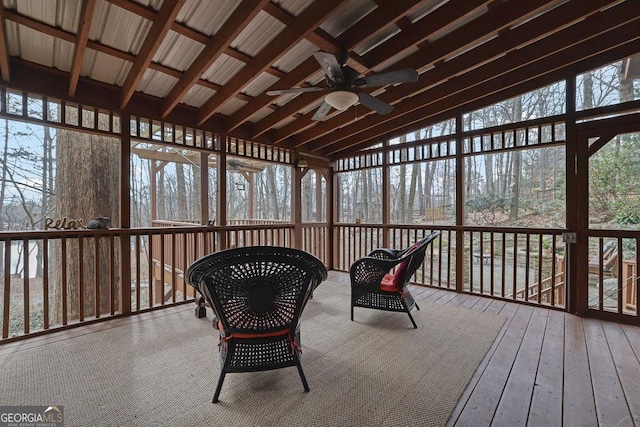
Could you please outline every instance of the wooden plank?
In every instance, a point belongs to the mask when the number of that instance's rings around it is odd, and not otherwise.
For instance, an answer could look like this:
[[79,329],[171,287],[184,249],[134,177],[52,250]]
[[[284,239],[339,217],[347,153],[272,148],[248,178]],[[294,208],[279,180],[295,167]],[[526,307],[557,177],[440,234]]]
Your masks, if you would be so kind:
[[633,326],[622,324],[620,326],[624,332],[638,360],[640,360],[640,328]]
[[[472,393],[483,374],[487,366],[494,354],[498,346],[508,327],[509,322],[505,322],[501,330],[498,334],[495,340],[477,369],[469,384],[461,396],[447,423],[447,427],[450,427],[455,425],[466,405]],[[468,407],[467,410],[471,410]]]
[[450,300],[448,304],[450,305],[459,306],[466,301],[469,295],[467,294],[456,294],[455,297]]
[[[473,310],[478,311],[485,312],[488,308],[493,302],[493,301],[497,301],[490,298],[482,297],[476,297],[478,298],[476,302],[470,307]],[[468,301],[472,298],[470,298],[466,301]]]
[[[455,424],[463,426],[486,426],[490,425],[501,397],[504,388],[514,363],[517,352],[523,338],[533,310],[530,306],[519,306],[497,348],[466,404],[465,408]],[[507,312],[511,307],[505,306]]]
[[525,331],[512,368],[505,386],[493,420],[493,424],[506,426],[525,425],[528,419],[530,403],[540,359],[541,350],[547,322],[548,311],[534,309]]
[[509,305],[513,305],[512,303],[508,304],[504,301],[498,300],[492,300],[490,304],[483,311],[490,314],[497,314],[501,312],[505,307]]
[[456,297],[457,293],[456,293],[452,291],[444,291],[444,294],[442,295],[438,298],[434,300],[433,301],[439,304],[447,304],[453,299]]
[[[531,404],[529,412],[528,425],[533,426],[557,426],[562,425],[562,399],[564,364],[564,331],[565,313],[553,310],[548,310],[547,326],[545,332]],[[545,310],[537,308],[536,310]]]
[[620,325],[612,322],[602,322],[603,328],[616,370],[624,393],[624,397],[626,401],[633,419],[631,424],[640,425],[640,362],[624,332]]
[[484,300],[487,300],[489,304],[490,302],[491,301],[487,298],[480,298],[482,297],[475,295],[467,294],[467,298],[458,306],[470,309],[479,303]]
[[448,292],[442,289],[437,289],[436,291],[431,294],[426,298],[424,298],[424,300],[431,301],[433,301],[432,302],[437,300],[443,296],[448,293]]
[[620,426],[633,425],[627,404],[624,398],[624,393],[614,365],[611,353],[603,330],[601,321],[594,319],[584,319],[584,325],[585,339],[591,371],[591,376],[598,423],[602,425]]
[[563,399],[564,403],[563,412],[563,427],[573,426],[579,427],[597,425],[595,406],[591,381],[591,377],[584,334],[582,318],[567,315],[565,319],[565,349],[564,353],[565,365]]

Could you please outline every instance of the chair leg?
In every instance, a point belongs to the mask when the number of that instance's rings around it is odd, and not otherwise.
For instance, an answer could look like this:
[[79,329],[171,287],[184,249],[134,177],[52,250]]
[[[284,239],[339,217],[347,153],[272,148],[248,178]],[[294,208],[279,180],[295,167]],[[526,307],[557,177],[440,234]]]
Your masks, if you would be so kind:
[[407,309],[407,313],[415,329],[417,329],[417,325],[409,311]]
[[212,403],[216,403],[219,402],[219,396],[221,389],[221,388],[226,374],[223,370],[220,375],[216,390],[215,391],[213,398]]
[[310,390],[305,376],[299,359],[298,359],[296,365],[301,379],[303,384],[304,390],[305,392],[309,392]]
[[351,307],[351,321],[355,320],[354,319],[354,306],[352,302]]
[[414,302],[414,304],[417,310],[421,310],[420,309],[417,303]]

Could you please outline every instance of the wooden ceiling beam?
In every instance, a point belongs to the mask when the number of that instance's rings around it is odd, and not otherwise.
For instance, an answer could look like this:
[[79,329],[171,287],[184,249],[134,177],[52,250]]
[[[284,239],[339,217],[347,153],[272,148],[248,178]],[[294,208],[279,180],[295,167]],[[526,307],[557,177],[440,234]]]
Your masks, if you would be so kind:
[[[312,43],[317,46],[322,50],[332,52],[337,51],[341,48],[336,42],[336,40],[323,30],[317,27],[313,32],[309,33],[306,38]],[[279,21],[286,26],[289,27],[293,26],[295,21],[296,17],[292,15],[281,7],[273,2],[270,2],[265,6],[264,11]]]
[[232,77],[230,81],[225,84],[224,88],[214,94],[201,108],[201,112],[199,116],[199,123],[203,123],[210,117],[226,102],[240,91],[252,78],[271,66],[270,65],[286,53],[285,47],[294,46],[334,13],[347,0],[325,0],[320,2],[314,2],[297,17],[293,26],[289,27],[276,36],[253,60]]
[[[531,48],[513,53],[503,61],[512,68],[500,70],[496,70],[496,63],[492,67],[480,68],[474,71],[483,75],[478,83],[472,75],[460,76],[443,85],[438,86],[420,95],[421,100],[413,100],[412,105],[403,106],[399,114],[390,120],[381,122],[374,126],[366,125],[359,129],[352,127],[347,139],[340,136],[328,144],[319,140],[310,146],[304,146],[312,151],[318,150],[328,156],[358,144],[363,140],[390,133],[423,121],[429,116],[446,109],[451,110],[467,104],[471,105],[498,93],[504,96],[503,90],[515,87],[522,93],[533,88],[526,84],[537,76],[552,75],[558,80],[568,73],[575,73],[576,66],[584,67],[589,58],[597,57],[602,52],[610,51],[618,46],[625,45],[625,53],[632,46],[638,47],[640,43],[640,18],[636,17],[623,25],[607,32],[600,31],[597,36],[584,38],[576,43],[569,42],[549,55],[535,56],[533,52],[540,52],[542,46],[534,44]],[[558,39],[567,38],[578,30],[573,28],[558,34]],[[597,24],[597,19],[588,20],[581,26],[583,31]],[[493,76],[487,74],[489,68],[497,71]],[[549,41],[546,46],[551,47],[554,43]],[[548,84],[556,80],[549,80]]]
[[[394,69],[409,68],[418,69],[443,59],[455,49],[459,49],[467,44],[469,31],[478,36],[486,35],[506,26],[551,0],[536,0],[529,2],[520,2],[516,5],[505,6],[492,13],[500,13],[504,10],[499,19],[495,19],[487,13],[476,20],[441,38],[437,40],[425,50],[416,52],[398,63],[394,64]],[[430,36],[453,22],[457,14],[468,14],[486,2],[477,0],[474,2],[458,1],[446,4],[413,23],[412,27],[402,32],[403,38],[392,38],[364,56],[364,61],[372,68],[387,57],[394,56],[396,52],[405,50],[426,39]],[[273,136],[275,145],[302,131],[312,123],[316,125],[305,133],[311,136],[316,132],[330,133],[342,119],[346,123],[351,115],[341,114],[330,120],[326,120],[321,123],[314,122],[311,118],[313,114],[308,114],[304,117],[274,132]],[[421,84],[413,83],[407,86],[414,88],[420,88]],[[305,140],[297,136],[298,144],[304,144]],[[430,25],[425,25],[425,22],[434,22]]]
[[[415,1],[401,1],[399,2],[386,2],[381,6],[374,10],[350,29],[345,35],[345,39],[339,38],[342,44],[351,48],[360,43],[364,40],[368,39],[367,34],[375,33],[385,28],[389,25],[389,18],[395,18],[394,21],[405,19],[406,14],[411,13],[417,7]],[[279,123],[285,120],[292,115],[291,110],[295,113],[306,108],[320,97],[325,95],[316,93],[314,98],[309,97],[305,98],[297,98],[287,103],[288,109],[279,109],[262,120],[253,128],[255,132],[254,136],[257,137],[269,131]],[[365,69],[357,69],[358,72],[363,73],[377,64],[366,55],[358,62],[362,64],[367,64]],[[438,26],[429,26],[419,25],[422,31],[430,34],[439,28]],[[309,127],[312,123],[305,123],[303,127]],[[411,45],[403,46],[401,50],[407,49]],[[311,102],[305,103],[305,99],[310,99]],[[352,52],[349,57],[356,56]],[[394,52],[390,48],[387,52]],[[434,21],[440,24],[439,19]]]
[[[76,37],[73,33],[65,31],[61,29],[47,25],[11,11],[6,10],[5,13],[7,19],[42,33],[73,43]],[[122,60],[134,63],[136,56],[131,53],[122,51],[95,41],[87,40],[87,48],[91,49]],[[149,68],[179,79],[183,77],[183,72],[155,62],[150,62]],[[201,79],[196,84],[215,90],[219,90],[221,86],[205,80]],[[240,94],[239,93],[238,98],[248,102],[253,98]]]
[[[465,111],[472,111],[556,82],[578,73],[585,72],[600,66],[620,59],[640,50],[640,38],[632,41],[595,54],[589,58],[580,60],[574,63],[552,71],[550,73],[534,76],[529,80],[503,88],[465,104]],[[453,117],[462,105],[454,105],[443,109],[434,114],[430,114],[425,111],[420,112],[425,115],[421,121],[413,123],[405,122],[401,123],[397,122],[388,126],[393,129],[389,135],[400,135],[414,130],[419,127],[425,127]],[[373,129],[367,139],[355,144],[347,144],[332,146],[328,151],[332,152],[332,158],[336,159],[352,156],[380,141],[380,137]],[[429,111],[435,111],[432,105]]]
[[121,89],[121,99],[120,106],[123,110],[129,101],[142,77],[152,61],[153,57],[162,43],[176,17],[186,0],[165,0],[156,16],[150,29],[140,49]]
[[0,76],[4,81],[9,82],[10,80],[10,63],[8,43],[6,27],[4,7],[3,5],[0,5]]
[[82,3],[77,34],[75,41],[75,46],[72,64],[70,72],[69,90],[68,92],[70,97],[74,97],[79,77],[83,63],[85,53],[88,39],[88,35],[91,24],[96,1],[94,0],[87,0]]
[[[225,51],[229,44],[236,38],[249,22],[251,22],[270,0],[243,0],[243,2],[237,6],[231,15],[224,23],[218,32],[211,38],[209,42],[189,67],[184,76],[174,86],[166,97],[162,107],[162,116],[166,117],[193,85],[199,80],[202,75]],[[225,90],[222,86],[216,93]]]
[[[352,49],[357,45],[380,31],[387,26],[390,18],[397,19],[414,10],[417,3],[413,0],[401,0],[392,2],[384,2],[384,5],[377,8],[365,17],[356,23],[346,32],[338,38],[338,44],[348,51]],[[310,57],[281,79],[267,89],[271,90],[295,87],[302,83],[320,70],[318,63],[314,58]],[[242,124],[253,114],[273,102],[274,97],[268,95],[264,93],[255,98],[251,103],[244,106],[230,117],[227,121],[228,131],[231,131]],[[265,127],[264,133],[270,127]],[[340,53],[331,51],[330,53]]]
[[[294,69],[269,87],[269,90],[279,89],[298,86],[313,75],[319,71],[319,66],[317,61],[313,58],[308,58]],[[253,114],[265,107],[270,105],[276,98],[272,96],[267,95],[266,91],[253,99],[251,103],[246,104],[230,116],[226,121],[227,131],[232,131],[241,125]]]
[[[151,9],[130,0],[104,0],[123,9],[152,21],[155,21],[157,12]],[[202,33],[179,22],[171,22],[171,30],[190,39],[205,45],[209,43],[212,36]],[[245,63],[251,62],[252,57],[229,46],[223,51],[227,55]],[[277,77],[281,76],[281,72],[273,67],[264,71]]]
[[378,64],[386,61],[391,57],[399,55],[406,50],[424,41],[435,32],[443,29],[450,25],[462,16],[468,14],[481,7],[486,5],[487,0],[452,0],[439,7],[411,25],[402,29],[402,37],[393,37],[381,45],[373,49],[364,56],[366,61],[373,69],[373,64]]
[[343,32],[339,37],[341,43],[345,46],[356,46],[372,39],[378,34],[396,25],[396,22],[403,19],[421,6],[420,3],[413,0],[394,0],[393,2],[385,1],[377,2],[378,7],[361,20]]
[[[397,64],[400,67],[418,68],[425,64],[435,64],[435,68],[422,73],[417,82],[393,87],[376,97],[393,105],[406,98],[414,96],[443,81],[477,67],[479,63],[484,63],[500,56],[505,52],[521,47],[530,42],[531,38],[536,38],[558,29],[556,25],[558,21],[550,15],[544,14],[512,29],[507,36],[495,38],[457,57],[445,62],[440,61],[452,52],[458,50],[469,44],[471,40],[484,37],[519,21],[523,15],[529,14],[543,6],[544,1],[536,2],[520,2],[516,5],[497,6],[484,15],[453,32],[433,42],[426,49],[414,53]],[[295,134],[293,146],[305,145],[309,141],[328,135],[335,136],[334,129],[345,126],[352,121],[349,116],[340,115],[329,121],[323,122],[311,130],[300,134],[295,127],[296,123],[280,130],[278,135],[273,136],[275,141],[290,137]],[[584,15],[582,7],[576,8],[575,2],[570,2],[562,6],[562,14],[558,14],[566,23],[580,19]],[[610,3],[612,0],[595,0],[587,9],[593,14],[604,4]],[[367,112],[368,121],[378,121],[385,118]],[[362,116],[357,122],[363,122]],[[398,114],[395,110],[391,114]]]

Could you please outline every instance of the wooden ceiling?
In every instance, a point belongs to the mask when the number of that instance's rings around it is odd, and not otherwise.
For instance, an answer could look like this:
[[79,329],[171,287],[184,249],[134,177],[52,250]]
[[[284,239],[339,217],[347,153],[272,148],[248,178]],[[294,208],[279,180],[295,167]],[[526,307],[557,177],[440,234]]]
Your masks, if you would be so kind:
[[[73,102],[209,130],[332,159],[343,158],[380,142],[383,136],[392,136],[452,117],[461,110],[469,111],[640,52],[640,3],[636,0],[421,0],[270,0],[51,0],[35,1],[5,0],[0,15],[0,72],[5,86]],[[377,98],[395,106],[390,114],[380,115],[359,104],[341,112],[334,110],[319,122],[311,119],[327,92],[309,92],[296,95],[268,96],[269,90],[325,84],[322,70],[312,53],[317,51],[348,55],[347,64],[363,75],[413,67],[420,73],[417,82],[366,90]]]

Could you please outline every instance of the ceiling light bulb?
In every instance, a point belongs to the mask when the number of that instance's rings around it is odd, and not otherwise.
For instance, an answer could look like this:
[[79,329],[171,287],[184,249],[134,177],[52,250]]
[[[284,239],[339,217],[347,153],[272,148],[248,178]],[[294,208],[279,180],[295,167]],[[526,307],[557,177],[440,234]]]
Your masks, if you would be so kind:
[[338,110],[346,110],[357,102],[359,98],[357,94],[349,91],[340,90],[331,92],[325,96],[325,102],[334,108]]

